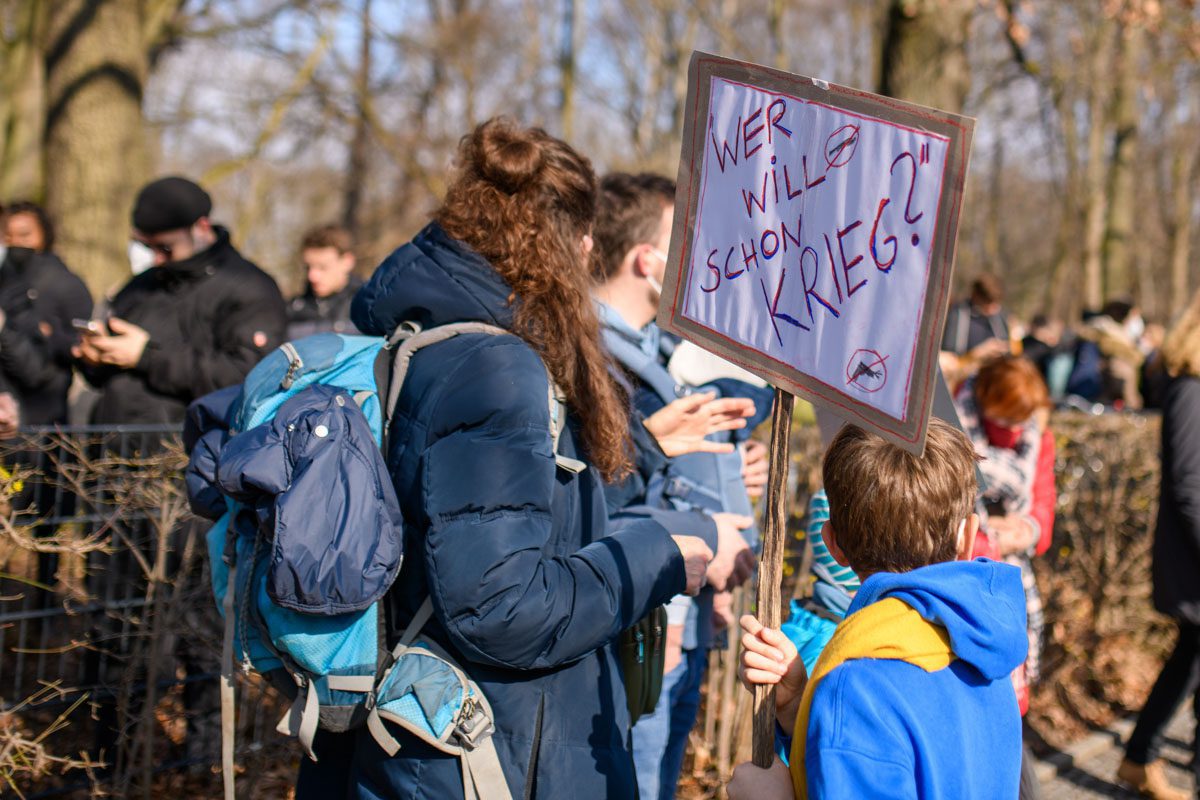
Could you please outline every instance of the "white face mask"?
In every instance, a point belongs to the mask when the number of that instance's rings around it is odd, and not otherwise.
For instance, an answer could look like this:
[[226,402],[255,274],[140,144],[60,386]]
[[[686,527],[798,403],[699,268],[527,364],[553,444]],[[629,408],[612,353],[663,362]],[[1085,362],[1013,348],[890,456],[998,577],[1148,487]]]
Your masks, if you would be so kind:
[[1128,332],[1131,338],[1135,341],[1141,338],[1145,331],[1145,325],[1144,320],[1141,316],[1137,316],[1127,321],[1126,326]]
[[155,260],[155,254],[153,250],[141,242],[134,240],[128,244],[128,257],[133,275],[138,275],[154,266]]
[[[646,274],[646,279],[657,296],[661,298],[662,290],[662,285],[652,274]],[[668,259],[667,255],[656,248],[650,248],[650,252],[659,258],[666,264]]]

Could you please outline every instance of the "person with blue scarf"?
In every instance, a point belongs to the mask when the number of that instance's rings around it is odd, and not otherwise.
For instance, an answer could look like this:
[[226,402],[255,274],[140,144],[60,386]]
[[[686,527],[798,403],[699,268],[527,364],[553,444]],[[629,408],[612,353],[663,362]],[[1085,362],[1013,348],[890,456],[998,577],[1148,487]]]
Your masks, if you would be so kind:
[[754,567],[753,548],[757,538],[743,472],[746,468],[742,442],[770,410],[770,391],[728,379],[701,386],[687,386],[674,379],[667,367],[676,343],[655,324],[673,221],[674,182],[656,175],[611,174],[602,179],[592,267],[602,337],[637,414],[649,420],[680,398],[699,392],[726,399],[741,397],[755,401],[756,413],[745,426],[713,434],[708,452],[691,452],[669,459],[664,468],[648,478],[637,493],[606,486],[606,495],[620,494],[624,502],[699,515],[717,526],[716,556],[708,571],[708,587],[694,600],[679,595],[668,607],[668,655],[661,697],[653,713],[641,718],[633,728],[633,749],[640,795],[643,800],[673,799],[689,733],[695,722],[708,650],[714,638],[714,598],[750,578]]

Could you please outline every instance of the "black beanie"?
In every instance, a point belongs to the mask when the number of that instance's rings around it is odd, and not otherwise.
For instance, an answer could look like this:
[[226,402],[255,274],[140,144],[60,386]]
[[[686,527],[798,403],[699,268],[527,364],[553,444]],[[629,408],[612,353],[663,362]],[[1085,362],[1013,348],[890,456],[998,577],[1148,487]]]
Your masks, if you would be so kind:
[[210,215],[212,204],[210,196],[197,184],[185,178],[172,176],[155,180],[141,189],[135,202],[132,214],[132,225],[140,232],[151,235],[167,231],[188,228],[201,218]]

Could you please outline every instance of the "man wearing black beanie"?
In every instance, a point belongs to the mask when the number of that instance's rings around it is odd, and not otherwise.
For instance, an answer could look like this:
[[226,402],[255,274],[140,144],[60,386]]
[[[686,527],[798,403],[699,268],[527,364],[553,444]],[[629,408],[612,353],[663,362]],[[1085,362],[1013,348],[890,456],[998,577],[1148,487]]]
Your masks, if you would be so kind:
[[212,199],[199,185],[183,177],[165,177],[149,183],[139,193],[132,212],[133,238],[153,253],[153,267],[133,277],[111,301],[109,317],[96,332],[85,332],[74,353],[87,380],[102,391],[91,420],[96,424],[181,423],[188,403],[204,394],[240,382],[259,359],[283,341],[286,324],[285,304],[274,280],[237,252],[226,229],[210,222]]

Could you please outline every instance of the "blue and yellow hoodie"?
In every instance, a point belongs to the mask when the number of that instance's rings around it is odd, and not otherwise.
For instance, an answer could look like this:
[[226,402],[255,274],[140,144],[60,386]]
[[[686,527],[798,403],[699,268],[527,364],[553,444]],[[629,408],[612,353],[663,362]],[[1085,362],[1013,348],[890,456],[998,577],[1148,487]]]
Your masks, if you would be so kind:
[[1026,657],[1025,600],[1018,568],[980,558],[976,561],[935,564],[906,573],[879,573],[868,578],[857,593],[846,617],[817,662],[803,696],[795,730],[808,732],[793,739],[790,763],[797,798],[921,798],[925,800],[988,800],[1017,797],[1021,759],[1021,727],[1017,703],[1009,675]]

